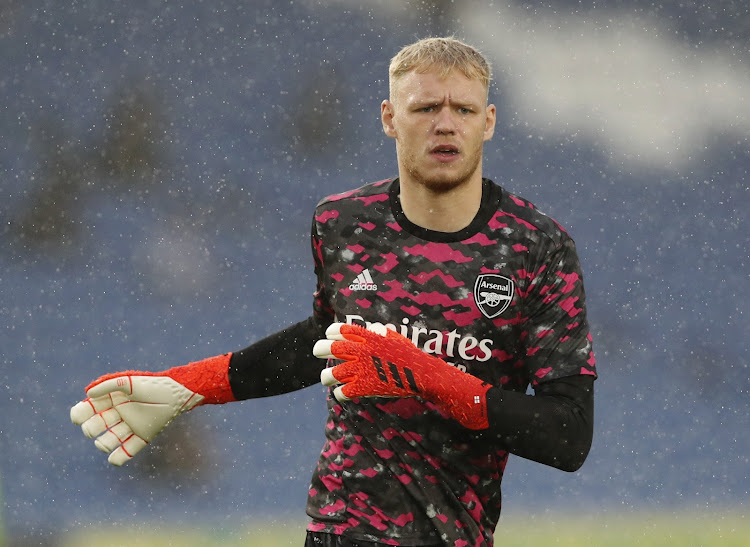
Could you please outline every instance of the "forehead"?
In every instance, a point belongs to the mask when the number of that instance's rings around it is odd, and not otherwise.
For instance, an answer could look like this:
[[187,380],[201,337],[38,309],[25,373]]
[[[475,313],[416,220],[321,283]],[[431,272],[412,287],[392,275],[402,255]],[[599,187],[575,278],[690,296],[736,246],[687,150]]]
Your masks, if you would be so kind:
[[436,68],[426,70],[413,70],[403,75],[393,83],[392,89],[394,97],[390,98],[395,102],[399,101],[416,102],[429,99],[441,100],[448,95],[451,99],[485,103],[487,98],[487,91],[481,81],[477,79],[471,79],[464,75],[460,70],[454,69],[445,74]]

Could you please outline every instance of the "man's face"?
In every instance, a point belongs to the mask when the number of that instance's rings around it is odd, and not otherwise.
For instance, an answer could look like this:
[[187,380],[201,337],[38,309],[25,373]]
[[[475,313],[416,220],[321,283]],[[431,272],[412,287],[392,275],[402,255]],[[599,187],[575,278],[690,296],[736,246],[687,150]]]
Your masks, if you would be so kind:
[[470,181],[481,180],[481,167],[483,143],[492,137],[495,124],[495,106],[486,104],[486,90],[480,81],[466,78],[460,71],[454,70],[443,77],[436,71],[432,70],[424,73],[413,71],[401,77],[394,85],[390,101],[384,101],[381,107],[381,116],[385,133],[396,140],[400,176],[421,184],[433,191],[446,191]]

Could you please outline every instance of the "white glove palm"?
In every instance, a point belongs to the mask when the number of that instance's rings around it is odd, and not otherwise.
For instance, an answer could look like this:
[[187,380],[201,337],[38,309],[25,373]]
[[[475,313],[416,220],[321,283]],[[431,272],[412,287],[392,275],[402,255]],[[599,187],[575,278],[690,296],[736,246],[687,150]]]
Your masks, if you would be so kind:
[[106,380],[90,388],[87,392],[88,398],[71,407],[70,416],[74,424],[80,425],[87,438],[95,438],[95,447],[106,453],[110,453],[108,460],[113,465],[120,466],[129,460],[142,449],[176,417],[183,412],[192,408],[203,400],[203,396],[192,391],[168,376],[134,375],[123,375]]

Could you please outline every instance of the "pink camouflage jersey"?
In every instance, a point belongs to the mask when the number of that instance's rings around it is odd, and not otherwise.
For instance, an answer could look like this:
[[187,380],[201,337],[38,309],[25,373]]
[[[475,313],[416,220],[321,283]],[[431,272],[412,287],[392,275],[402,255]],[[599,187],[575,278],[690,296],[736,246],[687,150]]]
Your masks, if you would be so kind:
[[[321,325],[336,321],[361,324],[375,330],[394,329],[412,340],[417,347],[497,387],[522,393],[551,380],[578,375],[597,376],[586,312],[582,275],[573,240],[560,225],[530,204],[485,178],[481,207],[472,224],[455,234],[426,230],[408,222],[400,207],[398,178],[370,184],[348,193],[328,197],[318,204],[311,233],[317,283],[313,312]],[[419,399],[360,398],[340,404],[329,392],[326,441],[312,479],[308,500],[309,530],[348,535],[354,540],[377,541],[387,537],[390,545],[491,546],[501,509],[501,482],[509,454],[496,438],[465,428],[445,416],[435,404]]]

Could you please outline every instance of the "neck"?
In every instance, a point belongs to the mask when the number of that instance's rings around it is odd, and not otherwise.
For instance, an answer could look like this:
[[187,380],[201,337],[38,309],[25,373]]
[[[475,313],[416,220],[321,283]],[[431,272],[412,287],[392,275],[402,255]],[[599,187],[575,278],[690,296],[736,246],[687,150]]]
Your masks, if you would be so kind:
[[477,180],[446,190],[435,191],[429,189],[425,185],[400,179],[400,198],[402,210],[409,221],[420,227],[435,231],[450,233],[456,232],[468,226],[473,220],[480,208],[482,196],[482,181],[480,176]]

